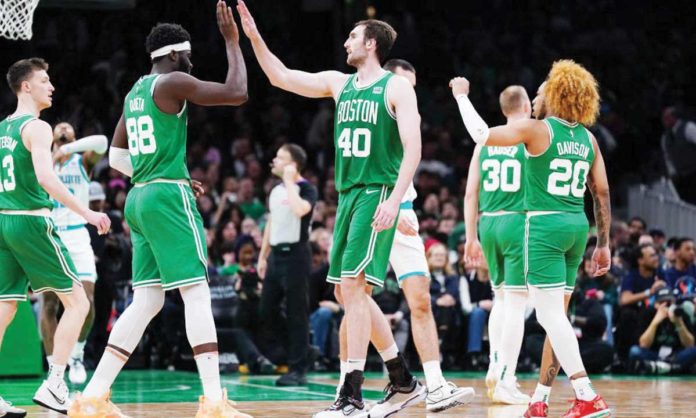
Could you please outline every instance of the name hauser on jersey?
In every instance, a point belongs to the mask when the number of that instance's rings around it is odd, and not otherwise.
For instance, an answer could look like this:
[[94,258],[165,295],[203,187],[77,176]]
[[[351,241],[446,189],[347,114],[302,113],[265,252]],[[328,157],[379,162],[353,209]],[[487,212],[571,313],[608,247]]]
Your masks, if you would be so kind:
[[518,151],[518,146],[507,147],[493,146],[488,147],[488,155],[490,156],[501,155],[505,155],[511,158],[514,158]]
[[0,148],[4,148],[9,149],[12,153],[17,145],[17,141],[11,137],[7,136],[2,136],[4,137],[0,137]]
[[362,99],[352,99],[350,100],[342,101],[338,104],[338,108],[337,112],[338,116],[338,123],[350,122],[357,121],[369,123],[376,125],[378,113],[379,103],[375,101]]
[[583,159],[587,159],[590,151],[590,148],[583,144],[575,142],[569,142],[560,142],[556,144],[559,155],[565,155],[570,154],[577,155],[583,158]]

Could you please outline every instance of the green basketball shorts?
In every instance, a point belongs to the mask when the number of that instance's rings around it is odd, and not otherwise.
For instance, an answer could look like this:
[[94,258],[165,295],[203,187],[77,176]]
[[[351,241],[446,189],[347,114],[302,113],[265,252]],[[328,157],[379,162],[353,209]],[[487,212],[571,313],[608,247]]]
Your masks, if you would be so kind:
[[541,289],[564,288],[566,293],[572,293],[575,285],[578,268],[585,252],[588,236],[589,226],[585,213],[551,212],[528,212],[525,229],[525,267],[527,284]]
[[131,238],[133,246],[133,288],[149,286],[161,286],[165,291],[202,282],[207,280],[207,249],[203,227],[202,219],[196,207],[195,197],[187,181],[156,180],[145,184],[137,184],[128,194],[125,210],[125,216],[131,231]]
[[7,211],[0,213],[0,301],[25,301],[27,297],[27,289],[29,284],[35,294],[47,291],[67,294],[71,293],[74,283],[81,284],[72,261],[65,246],[61,241],[48,211],[15,211],[11,214]]
[[494,289],[504,288],[512,291],[527,290],[524,273],[524,231],[526,217],[524,213],[516,212],[508,212],[510,213],[482,214],[479,223],[479,232],[482,249],[488,265],[491,279],[491,283]]
[[338,285],[343,277],[354,278],[364,271],[366,281],[371,284],[382,287],[384,282],[397,223],[396,219],[392,228],[378,233],[374,231],[371,225],[378,205],[387,199],[392,189],[386,186],[378,185],[371,186],[357,186],[340,193],[334,229],[329,271],[327,281]]

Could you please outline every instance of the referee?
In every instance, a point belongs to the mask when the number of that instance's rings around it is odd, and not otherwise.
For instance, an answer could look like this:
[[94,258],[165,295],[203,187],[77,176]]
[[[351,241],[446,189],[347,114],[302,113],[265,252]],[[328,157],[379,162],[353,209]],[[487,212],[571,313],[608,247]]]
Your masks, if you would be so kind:
[[[300,174],[306,163],[307,157],[305,151],[297,144],[285,144],[277,152],[272,164],[272,174],[282,178],[282,182],[272,189],[269,200],[270,213],[264,234],[258,265],[258,275],[264,280],[261,298],[261,317],[263,328],[272,338],[288,338],[281,343],[287,348],[289,372],[277,379],[276,386],[295,386],[306,385],[307,358],[309,342],[308,283],[311,266],[311,253],[308,241],[310,220],[313,207],[317,199],[317,189]],[[281,312],[281,308],[284,296],[285,300],[285,321]]]

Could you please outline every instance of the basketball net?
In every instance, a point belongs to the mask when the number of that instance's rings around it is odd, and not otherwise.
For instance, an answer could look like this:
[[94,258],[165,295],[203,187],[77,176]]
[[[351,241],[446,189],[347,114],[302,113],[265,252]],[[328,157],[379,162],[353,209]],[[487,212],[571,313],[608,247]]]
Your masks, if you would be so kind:
[[34,12],[40,0],[0,0],[0,36],[13,40],[23,39],[28,41],[32,36],[32,25]]

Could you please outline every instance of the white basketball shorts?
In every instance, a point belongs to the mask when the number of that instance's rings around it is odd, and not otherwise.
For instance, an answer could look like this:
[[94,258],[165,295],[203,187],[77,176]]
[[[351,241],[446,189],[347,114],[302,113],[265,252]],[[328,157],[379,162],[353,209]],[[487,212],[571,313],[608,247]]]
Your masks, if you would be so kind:
[[94,252],[91,246],[91,239],[88,230],[84,226],[79,228],[63,230],[58,229],[58,234],[69,253],[81,281],[96,282],[97,277]]

